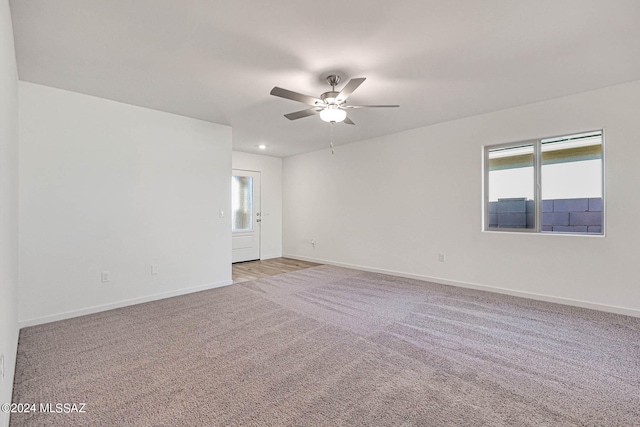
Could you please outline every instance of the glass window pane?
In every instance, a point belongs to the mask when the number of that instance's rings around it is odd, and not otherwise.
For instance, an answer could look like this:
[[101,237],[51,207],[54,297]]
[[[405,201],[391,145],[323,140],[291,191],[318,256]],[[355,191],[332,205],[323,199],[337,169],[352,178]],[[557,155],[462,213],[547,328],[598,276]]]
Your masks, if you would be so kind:
[[542,140],[541,145],[542,164],[541,169],[542,213],[542,231],[568,233],[591,233],[600,234],[602,230],[602,190],[603,186],[602,163],[602,132],[601,131]]
[[250,231],[253,230],[252,212],[253,190],[253,180],[251,177],[237,176],[232,176],[232,232]]
[[488,197],[489,203],[488,210],[489,228],[512,228],[533,229],[535,225],[534,182],[534,144],[525,144],[503,148],[488,149]]

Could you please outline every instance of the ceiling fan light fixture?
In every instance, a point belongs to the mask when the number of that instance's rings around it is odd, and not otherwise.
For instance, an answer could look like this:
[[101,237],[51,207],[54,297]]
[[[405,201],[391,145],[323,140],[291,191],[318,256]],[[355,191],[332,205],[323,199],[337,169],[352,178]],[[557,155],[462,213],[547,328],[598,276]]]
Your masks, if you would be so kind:
[[340,92],[336,91],[335,87],[340,81],[339,75],[331,75],[326,78],[332,89],[323,93],[318,97],[306,95],[275,86],[270,93],[271,95],[303,103],[312,107],[299,111],[283,115],[290,120],[295,120],[319,114],[322,120],[326,122],[333,123],[343,122],[349,125],[355,124],[347,115],[346,108],[369,108],[392,107],[399,107],[399,105],[346,105],[347,101],[351,95],[366,79],[365,77],[351,79],[343,88]]
[[320,118],[326,122],[335,123],[344,121],[347,115],[346,111],[339,108],[335,106],[328,106],[320,112]]

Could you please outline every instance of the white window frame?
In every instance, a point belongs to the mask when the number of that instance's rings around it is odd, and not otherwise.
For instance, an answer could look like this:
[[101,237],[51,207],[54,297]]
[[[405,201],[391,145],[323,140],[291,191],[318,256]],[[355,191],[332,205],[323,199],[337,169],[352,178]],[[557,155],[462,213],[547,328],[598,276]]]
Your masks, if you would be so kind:
[[[482,146],[483,160],[483,232],[508,232],[546,234],[557,235],[590,236],[605,236],[606,213],[605,202],[605,133],[604,128],[596,130],[568,133],[559,136],[539,138],[514,142]],[[568,137],[574,135],[593,133],[597,132],[601,133],[602,159],[601,157],[602,213],[601,233],[568,232],[564,233],[560,232],[542,231],[542,198],[541,175],[542,162],[541,153],[542,141],[550,139]],[[534,161],[533,165],[534,173],[534,228],[522,228],[490,227],[489,224],[489,153],[491,150],[525,146],[532,145],[534,152]]]

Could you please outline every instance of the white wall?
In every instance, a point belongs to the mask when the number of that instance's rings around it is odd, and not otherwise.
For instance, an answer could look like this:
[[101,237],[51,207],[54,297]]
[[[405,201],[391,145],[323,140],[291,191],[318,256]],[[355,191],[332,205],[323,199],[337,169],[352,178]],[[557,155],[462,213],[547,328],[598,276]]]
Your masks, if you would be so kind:
[[[218,211],[230,209],[231,131],[229,127],[34,84],[20,82],[20,272],[19,319],[23,326],[231,283],[231,238],[229,217],[219,218]],[[110,271],[110,282],[101,284],[101,271]],[[151,264],[159,265],[159,274],[151,276]]]
[[[11,18],[8,0],[1,0],[0,5],[0,354],[4,359],[4,378],[0,379],[0,403],[11,402],[12,388],[18,337],[18,312],[17,308],[18,294],[18,124],[18,80]],[[0,412],[0,426],[7,426],[9,421],[8,414]]]
[[261,212],[262,216],[261,229],[261,244],[260,259],[274,258],[282,256],[282,159],[280,158],[234,151],[232,155],[233,169],[256,171],[261,172]]
[[[325,150],[284,159],[283,224],[283,255],[392,272],[466,286],[483,286],[507,292],[640,316],[640,289],[638,285],[640,198],[639,194],[640,124],[640,81],[418,129],[337,147],[335,157]],[[606,237],[482,232],[482,146],[591,130],[605,128]],[[446,262],[438,262],[438,252],[446,252]],[[316,242],[315,250],[310,243],[312,237]]]

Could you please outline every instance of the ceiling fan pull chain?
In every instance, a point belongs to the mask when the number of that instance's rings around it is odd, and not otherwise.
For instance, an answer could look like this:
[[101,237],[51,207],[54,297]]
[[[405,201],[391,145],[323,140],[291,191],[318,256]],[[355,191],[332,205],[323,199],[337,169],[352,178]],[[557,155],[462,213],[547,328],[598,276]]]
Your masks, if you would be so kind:
[[334,139],[334,128],[335,122],[332,122],[330,125],[330,146],[332,155],[336,154],[335,153],[333,141]]

